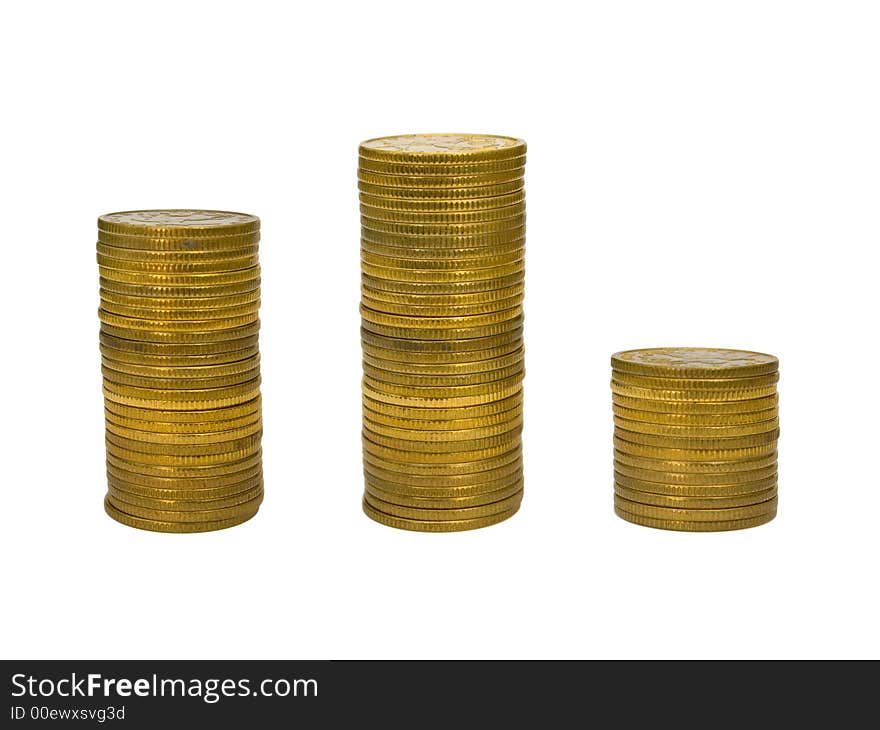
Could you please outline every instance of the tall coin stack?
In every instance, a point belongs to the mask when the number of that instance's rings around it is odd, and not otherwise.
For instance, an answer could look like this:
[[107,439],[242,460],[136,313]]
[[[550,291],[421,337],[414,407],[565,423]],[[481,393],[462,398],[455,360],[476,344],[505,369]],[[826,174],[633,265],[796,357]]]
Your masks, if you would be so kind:
[[520,139],[485,135],[439,134],[389,137],[363,142],[359,150],[362,286],[364,512],[375,521],[398,528],[429,532],[469,530],[501,522],[518,511],[523,491],[522,450],[523,315],[525,220],[524,171],[526,144]]
[[259,219],[250,215],[217,211],[156,210],[115,213],[99,217],[97,252],[100,277],[100,344],[105,404],[108,489],[104,509],[114,519],[129,526],[161,532],[199,532],[227,528],[245,521],[257,513],[263,494],[260,442],[262,433],[258,339],[260,291],[260,271],[258,261]]
[[626,351],[612,355],[612,392],[615,433],[615,513],[628,522],[663,529],[687,531],[721,531],[753,527],[773,520],[777,511],[778,359],[772,355],[728,349],[664,348]]

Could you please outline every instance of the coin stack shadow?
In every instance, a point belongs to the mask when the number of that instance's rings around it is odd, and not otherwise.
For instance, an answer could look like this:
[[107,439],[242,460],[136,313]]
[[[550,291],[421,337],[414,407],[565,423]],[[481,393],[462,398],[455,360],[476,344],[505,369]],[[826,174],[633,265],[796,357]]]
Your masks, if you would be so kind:
[[213,211],[169,210],[115,213],[99,217],[97,252],[100,277],[100,344],[105,405],[108,489],[104,509],[113,519],[136,528],[164,532],[200,532],[231,527],[255,516],[262,499],[260,367],[258,344],[260,285],[258,255],[259,219],[250,215]]
[[777,511],[778,361],[774,356],[747,351],[689,348],[660,348],[620,352],[612,355],[612,392],[615,433],[615,513],[628,522],[662,529],[703,532],[742,529],[772,521]]
[[362,292],[364,510],[369,517],[385,525],[423,532],[447,532],[473,529],[501,522],[517,512],[523,493],[522,448],[523,315],[525,222],[524,170],[526,146],[522,140],[486,135],[410,135],[366,141],[359,148]]

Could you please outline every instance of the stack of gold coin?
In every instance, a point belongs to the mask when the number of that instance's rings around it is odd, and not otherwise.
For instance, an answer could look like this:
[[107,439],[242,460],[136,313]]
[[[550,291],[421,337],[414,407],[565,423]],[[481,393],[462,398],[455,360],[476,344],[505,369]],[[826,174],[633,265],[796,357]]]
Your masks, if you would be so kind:
[[257,513],[263,494],[260,442],[262,432],[258,332],[260,270],[258,263],[259,219],[250,215],[217,211],[157,210],[115,213],[99,217],[97,252],[100,277],[100,344],[105,405],[108,489],[104,508],[112,518],[131,527],[164,532],[199,532],[226,528],[243,522]]
[[615,429],[615,512],[626,521],[657,528],[686,531],[722,531],[751,527],[771,521],[777,512],[778,358],[750,351],[696,348],[660,348],[620,352],[612,355],[612,392]]
[[523,491],[522,450],[523,315],[525,219],[524,172],[526,145],[522,140],[488,135],[438,134],[397,136],[370,140],[360,145],[358,178],[360,188],[362,289],[364,511],[371,519],[397,528],[430,532],[469,530],[501,522],[518,511]]

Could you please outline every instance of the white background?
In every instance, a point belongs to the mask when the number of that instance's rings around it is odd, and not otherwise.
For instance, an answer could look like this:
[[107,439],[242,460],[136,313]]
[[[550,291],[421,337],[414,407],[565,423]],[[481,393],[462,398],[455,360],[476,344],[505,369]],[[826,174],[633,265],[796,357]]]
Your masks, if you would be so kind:
[[[548,2],[190,3],[7,3],[0,21],[4,310],[1,653],[4,658],[878,657],[878,634],[877,300],[880,175],[880,14],[871,2]],[[415,131],[488,131],[526,138],[529,220],[527,265],[526,496],[521,512],[507,523],[471,533],[425,536],[382,527],[361,514],[358,213],[355,175],[357,142],[368,137]],[[147,207],[206,207],[254,212],[262,218],[265,502],[258,516],[242,527],[205,535],[162,535],[125,528],[104,515],[103,418],[99,371],[95,218],[103,212]],[[774,523],[744,532],[700,535],[661,532],[630,525],[613,516],[609,354],[618,349],[666,345],[742,347],[775,353],[781,360],[780,509]]]

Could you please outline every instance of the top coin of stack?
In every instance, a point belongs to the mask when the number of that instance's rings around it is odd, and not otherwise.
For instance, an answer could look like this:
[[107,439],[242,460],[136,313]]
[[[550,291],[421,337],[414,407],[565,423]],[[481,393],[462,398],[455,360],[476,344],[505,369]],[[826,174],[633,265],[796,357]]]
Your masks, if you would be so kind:
[[258,259],[259,219],[249,215],[216,211],[162,210],[115,213],[99,217],[97,252],[100,277],[100,343],[105,403],[108,488],[104,510],[117,521],[137,528],[167,532],[197,532],[220,529],[244,522],[257,512],[263,493],[260,447],[262,429],[258,341],[260,284]]
[[658,528],[688,531],[720,531],[751,527],[771,521],[777,510],[778,359],[771,355],[741,350],[686,348],[662,348],[620,352],[612,355],[612,393],[615,430],[615,512],[626,521]]
[[366,141],[359,146],[359,182],[361,221],[364,468],[366,486],[363,507],[368,516],[384,524],[417,531],[442,532],[472,529],[500,522],[517,512],[523,492],[521,445],[523,356],[522,319],[525,227],[524,169],[526,146],[522,140],[488,135],[439,134],[390,137]]

